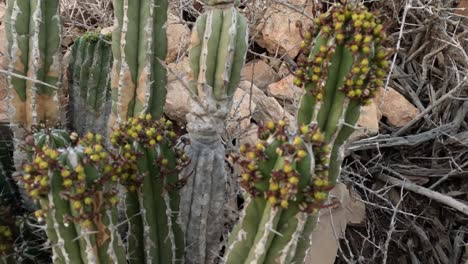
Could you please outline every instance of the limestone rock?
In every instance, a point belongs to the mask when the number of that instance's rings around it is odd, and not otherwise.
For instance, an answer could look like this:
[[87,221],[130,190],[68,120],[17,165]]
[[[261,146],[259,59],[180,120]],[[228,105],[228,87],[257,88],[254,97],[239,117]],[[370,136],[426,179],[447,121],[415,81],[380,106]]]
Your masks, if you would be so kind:
[[251,114],[255,111],[256,107],[256,103],[252,101],[250,95],[243,90],[237,89],[234,95],[232,109],[231,107],[230,116],[227,122],[227,132],[230,134],[238,133],[242,133],[244,130],[248,129],[251,123]]
[[258,59],[246,64],[243,68],[241,74],[241,78],[248,81],[253,82],[259,89],[264,90],[268,85],[275,82],[279,80],[279,77],[275,70],[268,64],[262,60]]
[[325,208],[320,211],[320,215],[319,222],[312,234],[313,242],[305,261],[306,264],[313,264],[317,263],[324,264],[333,264],[337,255],[339,242],[337,239],[344,237],[344,233],[348,224],[361,224],[365,219],[365,205],[355,198],[358,194],[355,193],[351,196],[349,191],[344,184],[338,183],[331,192],[331,196],[338,200],[338,206],[331,208]]
[[258,141],[258,127],[256,124],[252,123],[251,123],[249,127],[247,129],[243,130],[241,134],[240,133],[238,137],[239,141],[238,144],[240,146],[244,144],[248,144],[253,145],[257,143]]
[[401,127],[405,125],[416,117],[420,112],[416,107],[412,104],[402,95],[392,88],[389,88],[385,91],[382,87],[377,94],[374,100],[378,109],[387,120],[388,124],[397,127]]
[[379,131],[379,121],[381,117],[381,114],[377,108],[376,104],[373,101],[370,105],[361,107],[361,114],[359,119],[357,123],[357,128],[350,137],[349,141],[353,141],[364,138],[376,135]]
[[303,93],[303,89],[298,87],[293,84],[294,79],[295,79],[294,75],[290,75],[285,78],[275,83],[270,84],[267,88],[267,94],[275,98],[279,101],[281,105],[283,105],[288,112],[293,115],[296,113],[301,97]]
[[172,14],[168,14],[168,25],[167,29],[168,45],[168,51],[166,59],[166,63],[171,63],[175,61],[179,58],[184,56],[184,53],[188,51],[188,49],[190,42],[190,29],[186,25],[181,23],[179,18]]
[[[264,17],[256,27],[256,29],[258,36],[256,40],[259,45],[267,49],[270,53],[274,54],[278,53],[282,55],[287,53],[292,58],[297,56],[300,50],[299,46],[302,40],[299,30],[296,26],[296,22],[299,21],[303,23],[309,20],[303,14],[293,9],[278,3],[274,3],[269,6],[266,11]],[[310,14],[311,12],[310,5],[307,0],[291,0],[286,2],[290,5],[295,5],[297,10],[301,10],[305,7],[305,13]],[[307,25],[303,25],[303,28],[307,28]]]
[[103,35],[105,35],[112,34],[113,30],[114,30],[115,26],[111,26],[109,27],[104,28],[99,32]]
[[[175,121],[180,124],[186,124],[186,114],[189,112],[191,103],[191,95],[187,88],[183,86],[188,84],[188,72],[190,71],[188,58],[186,58],[177,63],[172,63],[167,66],[170,70],[168,73],[168,81],[166,101],[164,109],[165,113],[171,120]],[[176,74],[180,77],[178,78],[173,74]]]
[[[468,16],[468,0],[461,0],[457,7],[458,9],[454,12],[460,15],[467,16]],[[467,262],[468,264],[468,261]]]
[[243,90],[248,94],[252,94],[252,99],[256,106],[256,111],[252,114],[252,118],[258,123],[261,123],[269,120],[276,121],[281,119],[285,119],[289,120],[291,124],[294,124],[295,120],[293,116],[286,111],[284,109],[275,99],[266,95],[266,94],[253,84],[247,81],[241,81],[239,88]]

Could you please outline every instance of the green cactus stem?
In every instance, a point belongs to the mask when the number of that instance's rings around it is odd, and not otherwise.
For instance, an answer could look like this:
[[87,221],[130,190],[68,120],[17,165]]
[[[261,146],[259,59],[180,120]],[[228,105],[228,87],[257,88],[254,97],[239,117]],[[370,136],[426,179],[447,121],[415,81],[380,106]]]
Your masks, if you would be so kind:
[[[238,162],[243,169],[241,186],[252,196],[243,217],[231,236],[226,259],[228,263],[303,263],[311,242],[311,234],[317,221],[319,210],[324,207],[330,190],[334,187],[341,168],[344,144],[351,134],[360,114],[360,106],[370,103],[378,88],[383,85],[382,79],[387,71],[387,57],[390,53],[382,46],[386,36],[377,18],[360,4],[335,4],[329,13],[322,15],[314,21],[314,26],[306,31],[302,45],[306,60],[299,62],[295,84],[306,89],[297,114],[297,134],[284,132],[284,122],[279,124],[269,123],[259,129],[260,142],[255,146],[245,146],[241,148],[241,156]],[[261,222],[247,223],[252,215],[262,215]],[[259,207],[259,199],[266,199],[265,208]],[[270,154],[273,145],[277,156]],[[267,225],[269,231],[264,231]]]
[[[115,177],[118,166],[125,166],[126,160],[120,159],[103,146],[103,136],[96,134],[88,133],[86,137],[78,141],[77,133],[68,134],[69,142],[61,144],[66,132],[60,131],[60,138],[52,135],[51,130],[43,130],[36,134],[36,140],[30,142],[33,153],[32,161],[24,166],[21,180],[27,193],[38,203],[39,209],[35,214],[40,222],[45,222],[45,228],[53,250],[53,263],[126,263],[125,251],[116,227],[116,206],[119,201],[116,186],[120,179]],[[47,137],[49,143],[43,141],[42,137]]]
[[185,247],[183,234],[179,225],[179,200],[177,191],[178,179],[178,172],[183,164],[187,159],[180,150],[175,150],[176,135],[172,128],[172,122],[163,118],[157,121],[153,120],[151,115],[147,114],[132,118],[118,127],[111,136],[111,142],[117,149],[120,145],[120,154],[127,159],[135,161],[135,165],[138,173],[129,174],[124,171],[122,175],[126,179],[123,183],[127,188],[126,208],[129,221],[128,254],[131,263],[182,263],[183,251]]
[[220,135],[224,128],[224,123],[232,104],[232,99],[240,80],[240,71],[244,64],[248,45],[248,30],[247,21],[234,6],[234,1],[203,1],[208,6],[203,14],[197,20],[192,33],[192,42],[189,55],[191,68],[190,75],[190,87],[194,94],[200,99],[191,106],[191,112],[187,117],[188,123],[187,127],[191,144],[189,148],[190,164],[183,173],[190,176],[182,195],[182,214],[183,226],[185,230],[187,247],[185,261],[189,263],[213,263],[220,248],[220,240],[224,226],[223,212],[225,208],[227,177],[224,167],[225,150],[222,144]]
[[[59,0],[37,0],[29,1],[7,0],[6,29],[8,71],[23,76],[27,79],[8,76],[8,86],[10,102],[9,106],[10,120],[16,139],[24,138],[23,126],[27,128],[42,121],[54,126],[61,118],[59,106],[61,79],[61,28],[59,4]],[[24,157],[17,147],[15,158],[16,164],[20,164]]]
[[76,40],[72,48],[72,57],[70,61],[69,68],[70,98],[71,103],[70,110],[71,120],[73,129],[80,135],[90,132],[99,133],[105,135],[107,130],[107,124],[110,113],[111,105],[111,98],[110,81],[113,57],[110,42],[110,35],[106,36],[100,35],[96,33],[87,33]]
[[[326,178],[327,160],[329,150],[324,142],[324,136],[315,125],[303,126],[294,137],[288,135],[286,122],[282,121],[278,123],[269,122],[264,126],[259,128],[259,136],[260,140],[255,146],[247,145],[241,147],[241,157],[236,157],[238,163],[242,168],[241,185],[252,197],[248,204],[240,223],[231,235],[226,256],[226,263],[273,263],[280,259],[285,260],[290,249],[292,249],[297,228],[301,227],[304,222],[302,214],[315,212],[323,205],[326,191],[330,190],[330,185]],[[313,163],[315,168],[314,172],[315,178],[311,178],[310,171]],[[256,216],[256,221],[252,221],[252,216]],[[313,157],[308,153],[315,153]]]
[[167,36],[166,31],[168,0],[113,0],[116,20],[116,27],[113,33],[112,42],[113,53],[115,58],[112,73],[112,96],[113,100],[110,127],[114,126],[117,122],[122,122],[131,117],[135,117],[145,112],[156,118],[162,116],[166,93],[166,67],[160,63],[165,60],[167,52]]

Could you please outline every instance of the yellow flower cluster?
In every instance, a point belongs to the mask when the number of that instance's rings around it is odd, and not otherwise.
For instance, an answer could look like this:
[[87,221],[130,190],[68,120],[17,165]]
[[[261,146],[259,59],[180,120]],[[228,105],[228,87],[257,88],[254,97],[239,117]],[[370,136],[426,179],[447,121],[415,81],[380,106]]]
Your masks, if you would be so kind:
[[[233,158],[242,168],[240,184],[248,193],[255,197],[263,197],[273,206],[279,206],[287,209],[291,203],[296,203],[302,211],[311,212],[321,207],[326,199],[328,192],[332,187],[328,180],[329,146],[324,143],[324,136],[315,124],[300,127],[297,135],[292,136],[286,131],[287,124],[284,120],[276,123],[268,122],[259,128],[259,135],[260,141],[254,145],[247,144],[240,147],[240,156]],[[310,163],[315,164],[311,174]]]

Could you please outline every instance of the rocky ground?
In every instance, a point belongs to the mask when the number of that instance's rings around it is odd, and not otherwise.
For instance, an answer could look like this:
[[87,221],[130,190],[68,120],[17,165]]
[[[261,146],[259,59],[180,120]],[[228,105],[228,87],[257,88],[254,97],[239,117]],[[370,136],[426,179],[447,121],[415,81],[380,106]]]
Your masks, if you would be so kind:
[[[371,105],[364,107],[356,130],[349,145],[340,184],[334,191],[340,202],[339,206],[324,210],[319,229],[315,235],[318,242],[312,249],[310,263],[468,263],[468,212],[456,208],[466,209],[468,198],[468,139],[466,114],[468,110],[468,43],[467,39],[468,17],[468,1],[415,1],[393,0],[389,1],[367,1],[370,8],[380,13],[397,52],[395,56],[387,86],[381,90]],[[242,78],[227,125],[225,139],[227,148],[233,150],[242,143],[255,142],[257,125],[267,120],[293,119],[302,90],[292,84],[294,76],[290,72],[295,66],[301,40],[298,23],[305,27],[316,14],[327,9],[327,4],[317,5],[317,1],[295,0],[244,1],[242,9],[250,21],[251,45],[247,63],[242,71]],[[191,96],[186,88],[188,69],[188,51],[191,27],[202,6],[189,0],[174,1],[168,23],[169,53],[166,60],[169,70],[169,83],[165,114],[183,129]],[[72,45],[74,38],[87,30],[100,30],[108,33],[113,22],[111,0],[72,1],[64,1],[63,17],[67,27],[63,44],[65,49]],[[0,75],[0,122],[5,122],[7,106],[4,76]],[[5,5],[0,2],[0,44],[4,43],[2,16]],[[0,47],[0,63],[4,54],[4,47]]]

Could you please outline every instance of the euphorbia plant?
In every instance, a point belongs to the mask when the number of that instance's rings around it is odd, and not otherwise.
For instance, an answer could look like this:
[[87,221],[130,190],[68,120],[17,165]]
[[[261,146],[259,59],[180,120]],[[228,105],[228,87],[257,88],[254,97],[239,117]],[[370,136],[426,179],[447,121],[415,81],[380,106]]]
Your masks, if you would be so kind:
[[231,235],[226,256],[226,263],[303,263],[312,241],[311,234],[317,221],[319,210],[325,205],[329,192],[334,186],[340,171],[343,158],[343,146],[353,131],[360,114],[360,106],[370,103],[378,88],[383,86],[382,78],[386,75],[388,50],[383,47],[385,36],[382,25],[376,17],[361,4],[335,4],[329,11],[314,20],[314,26],[305,32],[302,47],[305,60],[300,62],[295,84],[305,89],[297,115],[297,129],[288,131],[287,122],[281,121],[277,124],[269,122],[259,128],[259,142],[254,146],[248,145],[240,147],[240,157],[235,157],[242,168],[241,184],[249,195],[241,220]]

